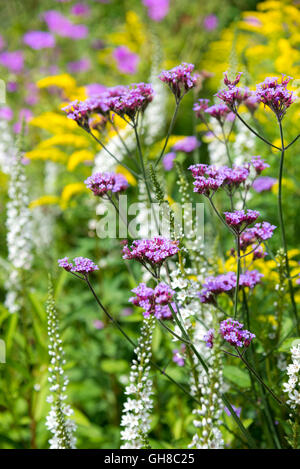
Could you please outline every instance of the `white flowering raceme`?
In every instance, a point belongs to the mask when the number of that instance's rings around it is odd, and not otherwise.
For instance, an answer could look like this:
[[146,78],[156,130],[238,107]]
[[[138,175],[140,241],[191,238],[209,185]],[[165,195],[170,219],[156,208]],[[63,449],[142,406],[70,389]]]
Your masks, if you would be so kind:
[[15,144],[10,132],[8,124],[6,120],[0,119],[0,171],[4,172],[5,174],[9,174],[14,157],[16,153],[16,149]]
[[149,375],[151,367],[150,363],[152,355],[151,347],[152,341],[152,335],[155,324],[155,318],[151,316],[148,318],[144,318],[139,337],[138,344],[135,350],[136,358],[132,362],[129,383],[124,393],[128,396],[124,404],[121,425],[125,429],[121,431],[121,438],[124,442],[121,449],[132,449],[149,448],[149,444],[147,440],[147,436],[149,431],[151,422],[150,417],[153,405],[152,398],[152,380]]
[[[183,324],[198,352],[205,360],[209,368],[207,374],[194,354],[192,356],[194,364],[190,376],[190,387],[191,393],[202,405],[197,405],[193,410],[193,423],[196,430],[189,448],[204,449],[220,449],[224,447],[224,441],[220,430],[221,418],[224,408],[223,403],[218,393],[223,389],[223,375],[221,354],[217,338],[212,349],[207,348],[203,338],[209,328],[213,327],[217,313],[213,306],[200,304],[197,293],[204,278],[208,274],[207,265],[203,257],[203,246],[199,246],[198,254],[191,249],[190,253],[194,265],[198,265],[198,269],[185,268],[183,274],[179,268],[171,273],[171,286],[176,292],[176,296],[180,304],[180,314]],[[176,325],[174,329],[177,335],[181,335],[180,328]],[[197,281],[191,280],[191,276],[196,277]]]
[[249,161],[249,156],[251,156],[255,153],[256,139],[252,132],[243,124],[236,118],[235,127],[235,138],[232,147],[233,152],[234,160],[237,165],[241,165]]
[[289,400],[288,398],[287,404],[293,409],[300,408],[300,343],[299,343],[291,348],[292,362],[287,368],[288,382],[283,384],[283,388],[284,392],[288,393]]
[[[218,396],[223,387],[223,376],[221,354],[219,347],[216,340],[212,349],[207,348],[203,340],[204,333],[207,332],[198,321],[194,333],[194,343],[199,353],[205,360],[208,365],[208,373],[206,373],[196,357],[194,360],[196,365],[197,375],[197,383],[193,374],[191,374],[191,392],[201,402],[201,406],[196,407],[193,411],[194,417],[193,423],[196,429],[196,431],[189,447],[199,449],[222,449],[224,446],[224,442],[220,427],[222,423],[221,417],[224,410],[222,399]],[[209,310],[206,315],[210,315]]]
[[143,127],[145,134],[145,145],[151,145],[159,137],[164,130],[165,126],[166,118],[167,90],[167,89],[161,80],[158,79],[159,71],[158,59],[154,56],[154,62],[149,80],[152,85],[154,93],[154,97],[153,101],[149,104],[145,112],[143,120]]
[[22,294],[24,271],[30,270],[33,258],[32,253],[32,231],[30,211],[28,207],[29,200],[28,195],[27,182],[22,162],[20,153],[14,156],[10,169],[10,179],[8,192],[9,198],[7,205],[7,222],[6,220],[7,235],[8,259],[11,265],[6,284],[7,294],[5,304],[10,312],[14,313],[20,310],[23,304]]
[[65,363],[64,354],[60,337],[57,314],[53,294],[52,286],[49,281],[49,292],[47,305],[48,333],[50,343],[48,347],[50,360],[49,373],[50,390],[51,394],[46,401],[51,404],[51,409],[46,420],[46,426],[53,435],[49,441],[50,449],[74,449],[76,441],[74,434],[76,430],[76,424],[70,417],[73,413],[72,409],[65,401],[67,398],[66,392],[68,383],[68,379],[65,375],[64,368]]

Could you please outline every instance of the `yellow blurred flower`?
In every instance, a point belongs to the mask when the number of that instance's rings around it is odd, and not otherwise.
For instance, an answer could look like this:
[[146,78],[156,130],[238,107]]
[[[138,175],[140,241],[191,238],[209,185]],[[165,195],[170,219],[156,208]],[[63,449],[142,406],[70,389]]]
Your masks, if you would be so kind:
[[26,157],[32,160],[48,160],[61,163],[66,163],[68,156],[67,154],[57,148],[47,148],[45,149],[41,148],[37,148],[34,150],[30,151],[25,154]]
[[87,161],[93,161],[95,156],[93,152],[86,150],[80,150],[73,152],[70,156],[68,161],[67,168],[70,171],[74,171],[75,168],[81,163]]
[[65,186],[61,194],[61,206],[63,209],[67,208],[68,204],[70,200],[73,196],[83,192],[88,192],[88,190],[85,185],[84,183],[72,183]]
[[41,197],[30,202],[29,207],[31,209],[33,209],[40,206],[46,205],[50,205],[59,204],[60,200],[60,198],[56,196],[50,195],[45,195]]

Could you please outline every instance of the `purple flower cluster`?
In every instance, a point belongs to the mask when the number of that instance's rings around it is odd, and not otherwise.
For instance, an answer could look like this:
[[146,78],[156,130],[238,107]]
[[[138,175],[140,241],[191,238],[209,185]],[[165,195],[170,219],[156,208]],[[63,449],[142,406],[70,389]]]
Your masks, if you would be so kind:
[[244,183],[249,175],[249,170],[244,167],[240,167],[236,166],[232,168],[226,166],[218,168],[203,164],[195,164],[197,165],[192,165],[187,169],[191,170],[192,174],[195,179],[194,184],[194,192],[202,194],[206,196],[210,196],[211,192],[213,193],[220,187],[228,188],[231,192],[241,184]]
[[214,329],[211,328],[204,334],[203,339],[206,343],[206,346],[209,348],[213,348],[214,333]]
[[115,173],[111,173],[105,172],[107,173],[95,173],[85,180],[85,183],[88,189],[89,189],[93,192],[95,196],[103,197],[105,195],[109,192],[118,193],[127,189],[128,187],[128,182],[122,174]]
[[192,75],[194,68],[194,64],[183,63],[170,70],[166,71],[162,71],[159,77],[160,80],[168,85],[175,96],[176,101],[180,100],[188,91],[196,86],[197,77]]
[[203,284],[203,288],[199,294],[200,301],[203,303],[215,303],[215,297],[220,294],[224,292],[230,292],[235,288],[236,284],[236,274],[233,272],[227,272],[229,273],[219,275],[215,277],[211,276],[206,279]]
[[249,210],[236,210],[233,212],[224,212],[226,223],[235,230],[235,231],[240,232],[249,225],[253,223],[260,215],[259,211],[247,209]]
[[223,123],[227,116],[231,111],[227,105],[222,103],[218,104],[216,104],[210,107],[206,108],[205,112],[209,114],[210,116],[215,118],[221,123]]
[[220,323],[220,333],[224,340],[235,347],[240,347],[244,348],[249,346],[251,342],[256,336],[249,331],[243,328],[243,324],[240,323],[232,318],[228,318]]
[[168,306],[172,301],[173,297],[175,293],[169,286],[164,283],[159,283],[154,289],[147,287],[145,283],[141,283],[134,289],[132,291],[136,296],[129,299],[131,303],[144,309],[144,316],[148,317],[153,314],[157,319],[170,319],[172,316],[171,310]]
[[58,262],[59,266],[70,272],[85,274],[85,275],[95,271],[100,269],[99,268],[94,262],[87,258],[81,257],[77,257],[73,259],[74,264],[71,262],[69,262],[69,257],[64,257],[66,258],[59,259]]
[[141,83],[128,86],[120,86],[109,88],[104,91],[100,95],[91,97],[84,101],[76,101],[72,102],[63,109],[67,114],[68,117],[74,120],[82,127],[89,128],[89,122],[90,116],[94,113],[99,114],[105,117],[108,117],[110,111],[119,115],[122,117],[127,116],[133,120],[138,112],[143,112],[146,108],[153,98],[153,89],[150,84]]
[[[202,303],[215,303],[217,296],[222,293],[226,293],[231,294],[236,287],[237,278],[235,272],[228,272],[228,273],[219,275],[215,277],[208,277],[203,284],[203,288],[198,295]],[[243,287],[254,288],[260,281],[263,275],[256,270],[251,270],[244,273],[240,275],[239,280],[239,287]]]
[[199,118],[203,119],[204,117],[204,113],[209,107],[209,100],[207,99],[199,99],[198,101],[194,103],[193,108],[194,111],[197,118]]
[[286,76],[282,76],[280,82],[278,77],[268,77],[261,83],[257,85],[256,90],[256,95],[261,103],[268,107],[275,113],[279,120],[283,118],[286,112],[290,105],[294,102],[295,98],[292,92],[287,89],[287,85],[293,78]]
[[195,136],[188,136],[179,141],[175,143],[172,149],[175,151],[180,151],[182,152],[189,153],[193,151],[200,146],[200,143]]
[[267,240],[271,238],[276,227],[275,225],[272,225],[268,222],[256,223],[253,227],[247,229],[241,234],[240,241],[241,250],[245,251],[248,246],[252,244]]
[[240,82],[241,73],[239,73],[233,81],[229,80],[227,73],[224,73],[224,83],[227,87],[227,89],[222,89],[215,95],[224,102],[231,110],[235,110],[236,107],[243,102],[248,103],[253,105],[254,104],[248,101],[253,97],[254,93],[247,88],[240,88],[236,86]]
[[257,174],[261,174],[262,171],[271,166],[261,158],[261,156],[253,156],[251,160],[251,163],[255,170]]
[[152,239],[145,239],[137,240],[133,241],[132,245],[129,247],[127,241],[122,250],[124,260],[125,259],[135,259],[143,264],[148,263],[152,266],[160,266],[167,258],[172,256],[176,254],[179,250],[178,241],[167,239],[159,236]]

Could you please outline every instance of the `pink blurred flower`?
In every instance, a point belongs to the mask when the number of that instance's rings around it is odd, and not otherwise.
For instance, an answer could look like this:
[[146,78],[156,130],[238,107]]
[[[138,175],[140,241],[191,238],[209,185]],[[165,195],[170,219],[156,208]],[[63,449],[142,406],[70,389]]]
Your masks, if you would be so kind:
[[136,73],[136,71],[139,61],[139,56],[133,53],[125,46],[120,46],[115,49],[113,53],[113,58],[117,61],[117,65],[120,72],[128,74],[132,74]]
[[42,31],[28,31],[23,37],[23,42],[27,45],[33,49],[38,50],[46,48],[53,48],[55,45],[55,39],[53,35],[51,33]]
[[84,72],[90,69],[91,65],[91,63],[89,59],[80,59],[80,60],[72,62],[69,62],[67,66],[70,73],[77,73]]
[[2,52],[0,55],[0,64],[8,69],[12,72],[18,74],[16,73],[20,73],[23,69],[24,65],[24,59],[22,51],[15,51],[11,52],[5,51],[7,52]]
[[38,89],[35,83],[29,83],[26,85],[26,89],[27,91],[25,99],[25,103],[30,106],[34,106],[38,101],[39,97],[38,96]]
[[107,88],[103,85],[95,83],[94,84],[90,84],[85,87],[88,95],[89,97],[93,97],[98,96],[104,92],[105,92]]
[[8,83],[7,81],[6,87],[7,91],[12,93],[17,91],[18,87],[18,86],[17,82],[13,81],[9,81]]
[[29,122],[33,115],[30,109],[24,108],[22,109],[21,109],[19,113],[19,117],[18,122],[15,123],[13,127],[13,131],[18,134],[19,133],[20,133],[22,129],[23,121],[26,125]]
[[162,163],[166,171],[170,171],[173,167],[173,162],[176,157],[176,153],[174,152],[169,152],[171,153],[167,153],[164,157]]
[[143,0],[143,4],[147,7],[148,11],[148,16],[153,20],[158,22],[160,21],[168,14],[169,10],[169,0]]
[[211,31],[217,28],[218,24],[218,19],[216,15],[212,14],[205,17],[203,23],[204,27],[207,31]]
[[104,322],[100,320],[96,319],[93,322],[94,327],[99,330],[102,330],[105,326]]
[[73,15],[80,16],[86,16],[90,14],[90,7],[87,5],[83,3],[76,3],[76,4],[72,6],[71,12]]
[[265,176],[260,176],[262,177],[258,177],[253,183],[252,186],[255,191],[259,193],[262,192],[266,191],[270,191],[274,185],[277,181],[277,179],[271,177]]
[[13,117],[13,112],[11,108],[7,106],[3,106],[5,107],[0,108],[0,118],[5,120],[10,121]]
[[67,18],[57,11],[53,10],[50,10],[44,13],[44,19],[50,31],[57,34],[62,37],[67,37],[75,40],[82,39],[86,37],[88,33],[88,28],[84,25],[75,25]]

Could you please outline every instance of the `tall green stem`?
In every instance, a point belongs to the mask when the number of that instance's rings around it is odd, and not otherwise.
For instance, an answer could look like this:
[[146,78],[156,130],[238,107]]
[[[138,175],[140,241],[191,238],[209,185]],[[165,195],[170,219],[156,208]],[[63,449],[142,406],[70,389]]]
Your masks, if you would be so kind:
[[169,127],[168,131],[163,148],[158,158],[155,163],[154,167],[156,168],[163,156],[169,140],[171,134],[175,123],[179,108],[180,103],[180,99],[176,104],[175,110]]
[[287,248],[284,220],[283,218],[282,195],[282,184],[284,161],[285,152],[283,132],[281,121],[278,118],[279,127],[280,131],[281,145],[281,154],[279,170],[278,185],[278,211],[280,227],[281,237],[284,251],[286,270],[288,280],[289,290],[292,306],[293,312],[295,319],[295,323],[298,334],[300,334],[299,321],[295,299],[294,294],[294,290],[290,274],[290,269]]
[[234,318],[238,317],[237,316],[238,301],[239,283],[241,266],[240,247],[240,236],[238,233],[236,236],[237,261],[237,265],[236,282],[235,294],[234,309]]

